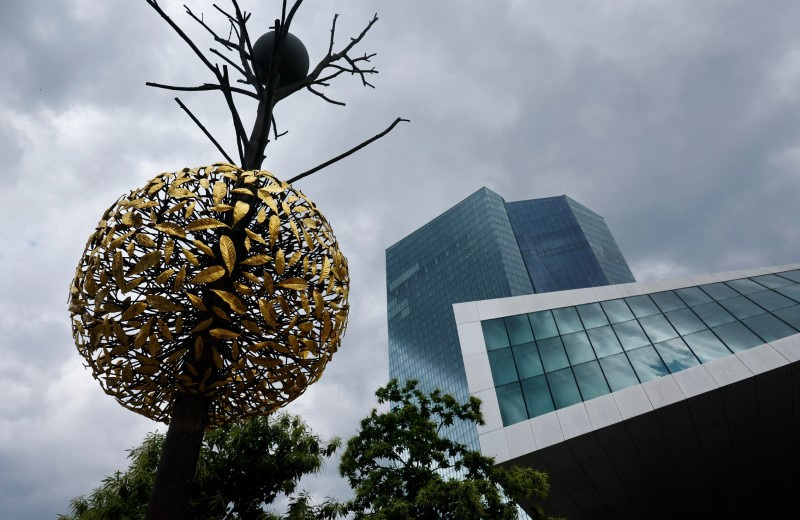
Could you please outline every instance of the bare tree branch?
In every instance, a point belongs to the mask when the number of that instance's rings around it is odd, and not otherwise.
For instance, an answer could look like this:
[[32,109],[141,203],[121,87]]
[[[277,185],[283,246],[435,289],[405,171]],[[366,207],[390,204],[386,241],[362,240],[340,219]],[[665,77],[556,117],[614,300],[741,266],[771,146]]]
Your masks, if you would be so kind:
[[204,126],[200,122],[188,108],[182,103],[180,99],[176,97],[175,100],[178,104],[189,116],[198,126],[230,164],[234,163],[230,157],[216,140]]
[[311,85],[306,87],[310,92],[328,102],[335,105],[342,106],[347,106],[344,102],[337,101],[327,97],[322,93],[313,89]]
[[187,14],[203,27],[211,34],[215,41],[219,43],[227,48],[231,49],[235,49],[235,45],[229,39],[225,39],[221,37],[202,20],[202,18],[197,17],[191,10],[189,7],[184,4],[183,6],[186,10]]
[[157,0],[145,0],[173,29],[189,46],[206,66],[219,78],[218,71],[215,67],[205,56],[194,43],[185,33],[161,8]]
[[290,184],[302,179],[340,160],[345,158],[386,135],[393,130],[396,125],[401,122],[410,122],[410,120],[398,117],[389,127],[382,132],[378,134],[345,152],[315,167],[292,178],[288,181]]
[[[169,90],[182,91],[201,91],[222,90],[222,86],[208,83],[203,85],[194,87],[187,87],[168,85],[151,82],[145,82],[147,86]],[[235,87],[231,87],[232,92],[247,96],[255,99],[259,99],[257,95],[249,91]]]

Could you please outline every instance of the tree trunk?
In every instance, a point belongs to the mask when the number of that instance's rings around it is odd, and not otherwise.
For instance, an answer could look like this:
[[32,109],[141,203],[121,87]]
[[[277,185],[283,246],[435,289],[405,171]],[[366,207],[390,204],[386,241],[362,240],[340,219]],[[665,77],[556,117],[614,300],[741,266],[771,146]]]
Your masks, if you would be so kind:
[[146,520],[181,520],[185,518],[209,410],[210,402],[201,395],[177,394],[170,423],[164,443],[157,471],[154,487],[151,493],[146,516]]

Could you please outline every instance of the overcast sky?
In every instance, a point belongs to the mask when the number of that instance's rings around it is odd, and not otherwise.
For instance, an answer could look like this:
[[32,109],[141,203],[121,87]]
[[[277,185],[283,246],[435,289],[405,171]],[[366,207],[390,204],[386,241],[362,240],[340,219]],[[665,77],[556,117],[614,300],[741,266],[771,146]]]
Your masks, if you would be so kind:
[[[339,11],[338,45],[359,32],[376,10],[381,18],[359,48],[376,54],[375,90],[362,88],[356,78],[341,77],[329,92],[349,105],[338,108],[301,92],[276,108],[280,129],[290,133],[270,146],[264,167],[286,179],[319,163],[385,128],[398,115],[412,120],[369,148],[297,184],[329,218],[351,266],[351,323],[342,347],[320,381],[290,407],[323,435],[349,436],[374,403],[373,390],[388,379],[384,249],[485,184],[509,201],[566,194],[604,216],[638,280],[800,262],[798,208],[800,178],[800,3],[793,1],[628,1],[307,0],[293,26],[315,63],[326,50],[330,19]],[[0,519],[42,519],[67,511],[70,498],[88,492],[106,475],[126,466],[124,453],[158,425],[124,409],[104,393],[82,364],[71,337],[66,301],[68,285],[85,243],[102,213],[117,197],[161,172],[216,162],[222,158],[173,101],[174,93],[145,87],[145,81],[192,85],[213,79],[144,0],[0,0],[0,175],[4,201],[0,209]],[[230,149],[233,141],[225,106],[219,93],[188,93],[180,97]],[[260,34],[278,14],[279,1],[240,1],[255,12],[250,32]],[[318,497],[345,493],[332,462],[326,474],[303,485]],[[205,49],[212,45],[173,1],[161,0]],[[219,20],[207,2],[190,2],[208,20]]]

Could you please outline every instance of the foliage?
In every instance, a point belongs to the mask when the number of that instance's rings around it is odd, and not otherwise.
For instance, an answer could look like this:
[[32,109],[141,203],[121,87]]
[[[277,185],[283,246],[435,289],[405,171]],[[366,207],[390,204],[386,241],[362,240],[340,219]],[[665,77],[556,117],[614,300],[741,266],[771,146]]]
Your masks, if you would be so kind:
[[[270,504],[279,494],[288,495],[295,492],[298,482],[303,475],[318,472],[325,461],[342,443],[336,438],[326,441],[313,434],[300,417],[283,414],[276,417],[260,417],[244,422],[222,427],[205,435],[190,500],[190,518],[207,520],[262,519],[277,518],[263,511],[263,504]],[[104,479],[101,486],[88,495],[75,498],[70,504],[71,514],[59,516],[59,520],[131,520],[143,518],[153,484],[164,438],[163,434],[153,433],[148,435],[142,444],[129,452],[131,463],[126,473],[118,472]],[[338,505],[329,501],[317,506],[311,505],[306,494],[302,493],[290,503],[288,519],[297,520],[304,518],[334,518]]]
[[474,397],[462,405],[453,396],[436,391],[428,395],[417,389],[417,381],[411,380],[401,386],[395,379],[376,392],[379,404],[392,403],[391,411],[380,413],[375,410],[361,422],[360,430],[348,442],[340,463],[340,471],[356,493],[347,506],[357,519],[378,519],[382,520],[431,518],[467,520],[474,519],[517,519],[517,509],[515,501],[532,496],[540,500],[545,498],[549,489],[547,474],[528,468],[504,468],[494,465],[494,460],[442,435],[442,431],[460,421],[483,424],[479,400]]

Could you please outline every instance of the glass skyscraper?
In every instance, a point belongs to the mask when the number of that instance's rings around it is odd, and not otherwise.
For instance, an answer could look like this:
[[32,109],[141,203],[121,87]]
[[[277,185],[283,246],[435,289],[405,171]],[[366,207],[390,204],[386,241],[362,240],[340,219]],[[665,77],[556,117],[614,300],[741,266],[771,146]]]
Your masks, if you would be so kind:
[[[632,282],[634,278],[602,217],[565,196],[506,203],[499,195],[484,187],[386,250],[390,377],[402,380],[417,379],[425,392],[438,388],[464,401],[469,395],[452,305],[459,302],[490,299],[577,288]],[[477,436],[472,425],[459,424],[449,433],[474,449],[478,447]]]

